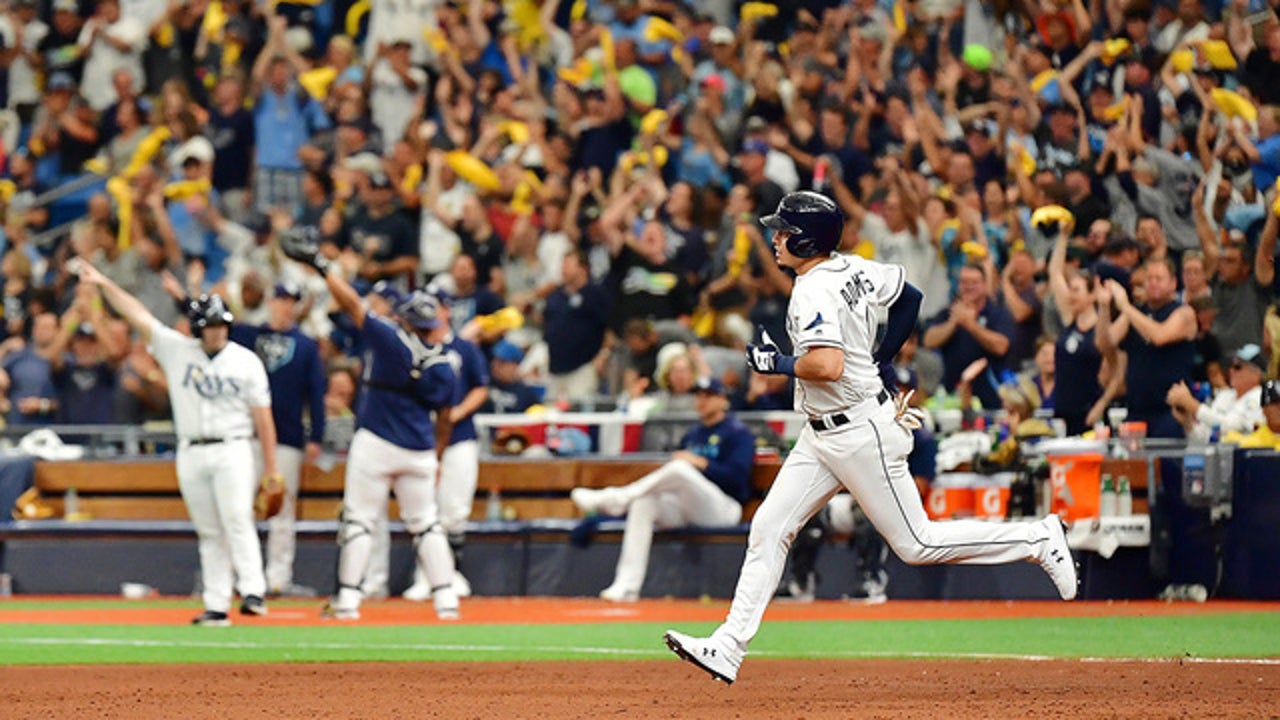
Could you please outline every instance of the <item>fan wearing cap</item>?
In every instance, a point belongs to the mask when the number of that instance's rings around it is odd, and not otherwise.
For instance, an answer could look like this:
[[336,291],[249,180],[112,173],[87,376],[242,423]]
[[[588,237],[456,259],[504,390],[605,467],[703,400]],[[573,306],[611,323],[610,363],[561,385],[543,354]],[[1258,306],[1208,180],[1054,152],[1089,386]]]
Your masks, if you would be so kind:
[[324,396],[326,389],[326,379],[317,342],[301,331],[297,324],[303,291],[297,284],[282,283],[276,286],[268,305],[268,322],[259,326],[236,324],[231,327],[230,340],[256,352],[265,366],[272,400],[272,414],[278,435],[277,464],[285,479],[286,490],[283,504],[279,512],[269,520],[265,571],[269,595],[315,596],[315,591],[293,583],[293,567],[296,547],[295,526],[297,511],[296,502],[303,460],[314,462],[320,453],[325,426]]
[[695,384],[695,406],[700,422],[686,433],[669,461],[659,468],[624,486],[599,489],[575,488],[570,497],[583,514],[626,515],[626,523],[614,581],[599,594],[602,599],[617,602],[633,602],[640,597],[646,575],[653,531],[688,526],[718,526],[733,525],[741,521],[742,509],[750,494],[749,480],[755,457],[755,442],[752,432],[729,411],[729,402],[723,382],[713,377],[702,377]]
[[1263,382],[1265,378],[1266,358],[1258,344],[1248,344],[1236,351],[1228,371],[1228,386],[1218,391],[1210,403],[1201,403],[1184,382],[1173,385],[1166,394],[1166,401],[1185,430],[1189,440],[1207,442],[1229,432],[1248,434],[1267,422],[1262,410]]
[[363,596],[362,588],[374,543],[373,533],[380,516],[386,512],[388,491],[395,493],[401,518],[413,539],[417,562],[423,567],[433,594],[437,616],[442,619],[458,619],[458,598],[452,587],[454,562],[439,515],[436,494],[437,471],[452,428],[451,411],[462,395],[458,378],[442,345],[450,330],[442,318],[439,300],[427,292],[413,291],[396,305],[394,321],[367,311],[357,290],[336,272],[323,272],[329,265],[312,251],[297,256],[323,273],[331,297],[352,322],[366,350],[355,432],[348,454],[339,537],[338,592],[322,610],[322,618],[356,621]]
[[520,375],[520,364],[524,358],[524,351],[518,346],[510,341],[503,339],[493,346],[490,367],[491,381],[487,398],[478,411],[482,413],[521,413],[540,402],[543,394],[541,390],[524,382]]
[[369,104],[372,121],[382,132],[384,153],[389,153],[414,118],[415,111],[424,100],[427,83],[426,72],[421,68],[413,65],[411,56],[412,42],[408,36],[399,36],[386,43],[380,43],[377,48],[378,54],[373,62],[370,77]]
[[82,81],[83,93],[90,106],[100,113],[117,100],[116,92],[111,80],[114,73],[121,69],[127,70],[137,79],[145,78],[141,57],[147,45],[147,29],[139,19],[122,13],[119,0],[99,0],[95,6],[95,14],[84,23],[79,40],[80,51],[86,57]]
[[55,341],[54,350],[50,357],[53,384],[58,389],[57,422],[72,424],[108,424],[116,422],[115,398],[119,383],[119,361],[121,354],[112,342],[113,338],[106,330],[106,317],[100,305],[95,305],[97,290],[89,284],[77,285],[74,302],[63,315],[61,329]]
[[192,623],[205,626],[228,626],[233,587],[242,598],[241,615],[266,615],[263,599],[266,589],[260,545],[254,521],[254,503],[258,488],[251,438],[256,435],[261,446],[264,474],[277,474],[276,439],[267,374],[262,362],[252,351],[229,341],[229,326],[234,318],[218,295],[203,295],[187,304],[186,312],[195,337],[188,337],[160,323],[139,300],[122,289],[84,258],[77,258],[80,283],[98,288],[104,298],[149,344],[149,348],[167,380],[178,443],[176,465],[179,487],[197,534],[201,565],[203,611]]
[[360,191],[360,202],[347,224],[345,236],[338,245],[344,256],[356,266],[359,278],[355,284],[363,291],[376,281],[385,279],[394,282],[407,283],[417,268],[419,261],[418,241],[413,226],[398,209],[395,187],[391,179],[383,172],[372,174],[368,182]]

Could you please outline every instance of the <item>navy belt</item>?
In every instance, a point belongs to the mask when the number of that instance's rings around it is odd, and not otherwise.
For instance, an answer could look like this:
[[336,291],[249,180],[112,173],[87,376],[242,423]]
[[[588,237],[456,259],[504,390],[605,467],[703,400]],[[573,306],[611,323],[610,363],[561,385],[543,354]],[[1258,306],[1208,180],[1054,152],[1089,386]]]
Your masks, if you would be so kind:
[[[843,412],[839,412],[816,418],[809,418],[809,425],[816,431],[821,431],[833,429],[846,425],[852,422],[850,418]],[[889,398],[889,394],[886,390],[882,389],[876,397],[878,404],[884,404]]]
[[183,441],[190,446],[209,445],[218,444],[235,441],[249,439],[245,437],[235,437],[231,438],[217,437],[198,437],[194,438],[188,438]]

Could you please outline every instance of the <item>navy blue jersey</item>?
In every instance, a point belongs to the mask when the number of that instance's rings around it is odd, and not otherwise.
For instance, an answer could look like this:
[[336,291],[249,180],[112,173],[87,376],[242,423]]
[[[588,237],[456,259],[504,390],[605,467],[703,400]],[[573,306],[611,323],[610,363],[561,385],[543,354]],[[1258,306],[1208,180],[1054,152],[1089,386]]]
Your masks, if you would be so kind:
[[407,450],[427,450],[435,447],[433,412],[452,406],[457,400],[458,381],[446,354],[424,347],[419,341],[373,313],[366,313],[361,335],[368,349],[364,357],[363,389],[357,408],[357,425],[384,440]]
[[569,294],[563,286],[556,289],[547,297],[543,314],[544,335],[549,349],[549,372],[559,375],[567,374],[590,362],[598,353],[603,345],[612,303],[610,296],[600,285],[592,283],[585,286],[575,293]]
[[[229,332],[231,340],[255,352],[267,370],[272,402],[272,414],[279,444],[302,449],[306,442],[321,442],[324,434],[326,377],[316,341],[303,333],[296,326],[284,332],[277,332],[266,326],[250,326],[234,324]],[[309,435],[304,431],[303,406],[307,407],[311,425]]]
[[688,431],[681,440],[680,447],[708,460],[708,466],[701,472],[728,495],[741,503],[745,503],[750,494],[750,478],[755,456],[755,440],[751,432],[740,420],[727,414],[720,422],[712,426],[706,426],[700,423]]
[[[460,384],[455,402],[459,402],[475,388],[489,386],[490,376],[488,368],[488,361],[476,344],[453,335],[443,346]],[[449,445],[477,438],[473,415],[469,415],[453,425],[449,441]]]
[[541,402],[545,392],[543,388],[535,387],[519,381],[509,384],[499,382],[495,380],[490,384],[489,394],[485,402],[481,406],[478,412],[499,414],[508,413],[522,413],[532,406]]

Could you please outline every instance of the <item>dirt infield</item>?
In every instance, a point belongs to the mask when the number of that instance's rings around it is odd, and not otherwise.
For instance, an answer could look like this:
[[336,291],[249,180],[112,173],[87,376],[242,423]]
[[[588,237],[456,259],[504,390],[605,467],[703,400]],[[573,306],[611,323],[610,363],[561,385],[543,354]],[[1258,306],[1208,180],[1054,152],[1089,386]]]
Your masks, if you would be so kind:
[[[786,660],[750,657],[732,688],[710,680],[705,674],[673,657],[648,661],[349,663],[222,665],[121,665],[0,668],[0,718],[100,718],[209,720],[318,718],[655,718],[743,719],[910,718],[1263,718],[1280,716],[1280,661],[886,660]],[[768,621],[942,619],[946,618],[1128,616],[1275,611],[1275,603],[1081,603],[919,602],[897,601],[877,606],[830,602],[812,604],[776,603],[768,609]],[[621,606],[596,601],[555,598],[471,598],[464,606],[464,623],[696,622],[721,620],[727,603],[656,600]],[[146,601],[110,607],[47,606],[3,609],[0,623],[186,624],[194,605]],[[397,600],[367,603],[361,623],[375,626],[436,623],[424,606]],[[237,619],[237,624],[295,626],[319,625],[318,604],[278,604],[267,618]]]
[[0,701],[4,717],[14,720],[61,718],[228,720],[234,718],[537,718],[718,719],[935,718],[955,720],[974,718],[1263,718],[1276,716],[1280,668],[1274,665],[1113,662],[792,661],[751,659],[732,688],[716,682],[673,657],[670,661],[538,663],[477,663],[164,666],[15,667],[2,670]]

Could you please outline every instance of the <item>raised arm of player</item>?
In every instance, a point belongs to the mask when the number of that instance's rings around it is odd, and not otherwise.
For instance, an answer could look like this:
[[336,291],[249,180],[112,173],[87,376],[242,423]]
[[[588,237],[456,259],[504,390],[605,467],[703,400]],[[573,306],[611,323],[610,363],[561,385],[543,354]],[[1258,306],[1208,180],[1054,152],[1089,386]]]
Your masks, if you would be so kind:
[[351,318],[357,329],[363,329],[366,311],[359,295],[349,283],[335,273],[325,273],[324,277],[331,295],[340,308]]
[[142,303],[105,276],[100,271],[84,258],[76,258],[76,271],[81,282],[87,282],[99,288],[104,298],[141,336],[144,341],[150,344],[153,327],[157,321]]

